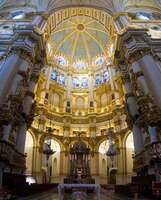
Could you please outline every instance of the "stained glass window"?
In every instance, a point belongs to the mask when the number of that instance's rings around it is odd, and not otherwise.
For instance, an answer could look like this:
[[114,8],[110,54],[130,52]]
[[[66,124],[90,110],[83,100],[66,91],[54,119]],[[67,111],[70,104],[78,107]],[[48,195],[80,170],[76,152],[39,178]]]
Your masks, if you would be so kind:
[[103,57],[98,57],[95,61],[95,65],[98,66],[99,66],[103,65],[105,61]]
[[98,85],[100,85],[102,83],[102,79],[100,75],[101,74],[96,74],[95,80],[95,84]]
[[109,72],[107,71],[105,71],[103,75],[103,81],[105,82],[109,80]]
[[74,77],[73,80],[73,87],[77,87],[76,88],[80,87],[80,81],[78,77]]
[[65,78],[64,74],[60,74],[58,81],[60,83],[58,84],[65,85]]
[[109,147],[109,141],[107,140],[103,142],[102,142],[99,147],[99,153],[104,154],[106,153]]
[[74,77],[73,80],[73,87],[78,88],[87,88],[88,86],[88,78],[86,77]]
[[150,20],[152,17],[150,13],[149,13],[140,12],[136,14],[136,18],[142,20]]
[[81,82],[81,87],[83,88],[87,88],[88,86],[88,79],[86,77],[82,77]]
[[59,65],[66,66],[68,64],[66,59],[65,58],[61,56],[57,56],[56,59]]
[[51,74],[51,80],[55,80],[56,82],[57,78],[57,73],[54,69],[53,72]]

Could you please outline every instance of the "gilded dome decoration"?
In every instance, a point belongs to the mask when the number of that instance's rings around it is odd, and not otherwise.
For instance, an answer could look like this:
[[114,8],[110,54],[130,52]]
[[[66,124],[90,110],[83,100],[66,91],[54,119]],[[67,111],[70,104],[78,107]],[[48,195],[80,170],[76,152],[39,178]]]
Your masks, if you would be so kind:
[[[67,58],[69,62],[68,65],[73,66],[78,69],[84,69],[88,64],[92,65],[92,62],[93,58],[101,57],[98,61],[98,65],[103,64],[103,56],[100,57],[100,55],[104,55],[104,51],[108,43],[109,39],[108,33],[104,26],[95,20],[89,17],[85,16],[76,16],[64,21],[57,26],[55,30],[53,30],[52,36],[53,54],[57,55],[58,54],[63,55]],[[102,62],[101,60],[102,57]]]

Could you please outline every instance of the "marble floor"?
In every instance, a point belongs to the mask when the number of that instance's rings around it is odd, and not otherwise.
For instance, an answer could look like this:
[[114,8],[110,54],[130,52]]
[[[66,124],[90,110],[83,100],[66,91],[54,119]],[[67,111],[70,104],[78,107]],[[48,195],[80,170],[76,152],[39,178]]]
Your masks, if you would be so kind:
[[[47,191],[49,192],[45,192],[37,195],[29,196],[24,198],[20,198],[17,200],[59,200],[57,193],[52,191]],[[99,200],[134,200],[134,198],[130,198],[123,196],[122,197],[115,194],[111,191],[107,191],[102,189],[101,192],[101,199]],[[88,195],[88,200],[95,200],[95,199],[94,195]],[[147,199],[139,197],[138,200],[150,200],[148,199]],[[70,196],[65,200],[71,200]]]

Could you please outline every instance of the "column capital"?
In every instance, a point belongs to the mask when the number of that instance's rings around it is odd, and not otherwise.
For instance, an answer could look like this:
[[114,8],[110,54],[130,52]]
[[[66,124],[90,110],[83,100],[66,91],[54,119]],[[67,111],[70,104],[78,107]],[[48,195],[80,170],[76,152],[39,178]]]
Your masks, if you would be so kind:
[[[138,60],[144,56],[144,55],[149,54],[152,52],[152,41],[150,37],[147,32],[149,31],[146,29],[141,29],[137,30],[132,28],[128,28],[127,31],[120,35],[119,34],[117,45],[116,52],[120,52],[119,53],[123,58],[125,57],[126,59],[130,64]],[[118,58],[119,57],[115,58],[118,59]]]

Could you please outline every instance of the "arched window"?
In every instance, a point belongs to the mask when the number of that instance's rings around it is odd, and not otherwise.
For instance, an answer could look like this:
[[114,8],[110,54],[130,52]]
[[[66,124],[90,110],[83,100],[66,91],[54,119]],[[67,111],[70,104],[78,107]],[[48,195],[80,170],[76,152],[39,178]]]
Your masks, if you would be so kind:
[[130,133],[127,138],[126,141],[126,164],[127,168],[126,166],[127,172],[127,182],[130,182],[131,180],[131,178],[133,170],[133,160],[132,156],[134,152],[134,148],[133,135],[134,134]]
[[62,56],[56,56],[56,60],[58,64],[58,65],[63,66],[67,66],[68,64],[67,60]]
[[134,150],[134,144],[132,131],[128,136],[126,140],[126,148],[129,148]]
[[104,154],[106,153],[109,147],[109,142],[110,141],[106,140],[102,142],[99,147],[99,153]]
[[[52,139],[51,140],[51,149],[52,149],[54,153],[47,159],[47,156],[44,154],[42,154],[42,165],[41,167],[44,172],[44,183],[49,182],[50,179],[50,183],[54,183],[56,175],[57,176],[59,176],[60,168],[60,153],[61,149],[59,144],[56,140]],[[49,142],[50,138],[46,138],[44,142],[43,149],[48,148],[46,144],[48,143],[49,145]]]

